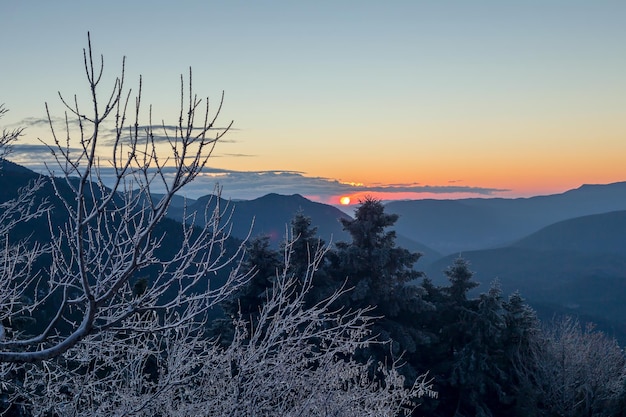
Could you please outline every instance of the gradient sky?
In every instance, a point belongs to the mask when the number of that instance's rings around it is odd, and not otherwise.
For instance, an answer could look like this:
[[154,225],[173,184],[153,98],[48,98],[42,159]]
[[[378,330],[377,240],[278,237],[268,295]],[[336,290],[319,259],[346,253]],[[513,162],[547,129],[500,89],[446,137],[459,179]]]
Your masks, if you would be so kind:
[[224,197],[253,198],[269,192],[298,193],[323,202],[337,203],[338,196],[372,194],[386,199],[401,198],[488,196],[514,197],[561,192],[588,183],[610,183],[626,179],[626,1],[529,0],[521,1],[240,1],[37,1],[3,0],[0,4],[0,72],[0,102],[11,110],[0,122],[1,127],[27,126],[26,133],[13,159],[34,168],[41,160],[35,138],[50,139],[39,123],[45,115],[44,102],[49,102],[56,116],[64,115],[56,94],[87,96],[81,53],[90,30],[94,49],[105,56],[105,73],[116,76],[123,56],[127,57],[127,84],[135,86],[140,73],[144,80],[144,102],[152,102],[156,121],[176,122],[180,75],[192,67],[196,92],[217,99],[224,89],[225,104],[220,121],[225,125],[233,119],[235,128],[218,147],[207,174],[188,190],[191,198],[211,192],[216,179],[224,188]]

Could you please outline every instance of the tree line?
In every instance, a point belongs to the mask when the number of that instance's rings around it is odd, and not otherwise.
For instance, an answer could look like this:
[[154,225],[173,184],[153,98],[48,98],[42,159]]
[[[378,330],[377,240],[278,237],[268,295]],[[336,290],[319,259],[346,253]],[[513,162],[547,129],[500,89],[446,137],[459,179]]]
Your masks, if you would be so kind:
[[[425,398],[414,412],[415,416],[624,416],[626,371],[624,355],[616,341],[588,324],[582,324],[572,317],[557,318],[542,325],[536,314],[519,293],[503,295],[496,280],[481,294],[469,263],[460,256],[444,272],[448,285],[438,286],[415,268],[420,256],[395,245],[395,231],[387,230],[398,220],[396,215],[385,213],[383,202],[367,197],[356,209],[354,220],[340,220],[352,240],[336,243],[321,259],[306,302],[313,305],[335,289],[346,285],[352,290],[337,298],[335,308],[352,309],[372,308],[374,319],[371,329],[378,343],[358,350],[357,357],[364,362],[373,358],[380,362],[401,359],[400,371],[408,383],[428,372],[438,398]],[[257,237],[250,242],[245,267],[256,272],[255,277],[222,305],[228,316],[242,314],[254,320],[272,290],[274,277],[281,264],[281,254],[287,250],[291,259],[290,272],[296,277],[302,274],[314,249],[325,244],[317,235],[310,218],[299,212],[291,221],[291,234],[297,238],[292,246],[273,250],[268,237]]]

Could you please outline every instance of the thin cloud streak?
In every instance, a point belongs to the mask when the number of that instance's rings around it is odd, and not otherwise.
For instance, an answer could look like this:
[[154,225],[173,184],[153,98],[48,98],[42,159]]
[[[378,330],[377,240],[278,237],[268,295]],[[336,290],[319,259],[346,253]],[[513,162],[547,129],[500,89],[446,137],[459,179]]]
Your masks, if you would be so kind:
[[[216,186],[220,187],[224,198],[249,200],[271,193],[290,195],[297,194],[325,203],[336,204],[339,195],[360,196],[370,193],[384,195],[386,199],[405,199],[408,194],[417,198],[435,195],[445,198],[460,194],[474,196],[490,196],[510,190],[466,185],[459,185],[456,181],[443,185],[431,185],[416,183],[371,184],[349,183],[330,178],[306,176],[306,172],[278,170],[252,171],[238,171],[206,167],[198,177],[184,189],[185,196],[194,199],[213,193]],[[43,144],[16,144],[10,159],[39,173],[48,173],[45,162],[54,172],[55,164],[48,147]],[[107,183],[113,183],[116,173],[110,168],[104,165],[100,171],[101,178]],[[173,167],[165,167],[164,172],[165,178],[173,178],[175,171]],[[254,155],[240,154],[223,154],[229,157],[254,157]],[[70,152],[80,152],[80,149],[70,149]],[[162,192],[157,187],[154,192]]]
[[[343,195],[370,193],[384,193],[388,196],[398,195],[398,198],[405,198],[406,193],[427,194],[438,194],[442,195],[463,193],[478,196],[489,196],[509,190],[482,187],[453,185],[437,186],[414,184],[402,184],[369,186],[364,184],[349,184],[333,179],[321,177],[307,177],[304,172],[275,170],[261,171],[237,171],[207,168],[197,179],[186,187],[185,194],[188,198],[194,199],[212,193],[217,184],[222,190],[222,196],[226,198],[247,200],[257,198],[270,193],[285,194],[285,195],[298,194],[323,202],[334,203],[338,196]],[[174,173],[166,172],[166,177]]]
[[[140,136],[145,135],[151,126],[155,143],[166,143],[171,140],[176,138],[176,131],[180,130],[179,126],[174,125],[155,124],[151,125],[139,125],[138,128]],[[79,125],[77,119],[73,117],[65,118],[57,116],[51,116],[52,124],[56,131],[65,131],[69,127],[71,133],[79,134]],[[49,129],[50,121],[46,118],[29,117],[23,119],[18,122],[7,125],[8,128],[12,126],[23,128]],[[108,121],[101,132],[103,140],[100,143],[105,146],[110,146],[114,144],[116,133],[112,122]],[[241,131],[240,128],[231,127],[225,126],[214,126],[208,129],[206,134],[209,138],[212,132],[220,133],[227,130],[230,132]],[[127,137],[125,133],[134,128],[133,123],[126,123],[123,129],[123,137]],[[218,141],[221,143],[236,143],[235,139],[225,138]],[[194,128],[192,134],[200,134],[203,129],[199,126]],[[85,127],[89,127],[89,123],[86,123]]]

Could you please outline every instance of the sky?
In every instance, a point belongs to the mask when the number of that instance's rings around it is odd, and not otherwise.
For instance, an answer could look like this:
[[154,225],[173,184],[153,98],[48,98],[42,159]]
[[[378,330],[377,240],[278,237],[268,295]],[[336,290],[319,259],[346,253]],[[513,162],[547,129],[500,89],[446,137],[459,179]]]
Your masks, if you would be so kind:
[[217,146],[205,173],[185,190],[191,199],[213,192],[216,182],[226,198],[251,199],[268,193],[299,194],[324,203],[338,204],[340,196],[351,196],[353,203],[367,194],[384,200],[399,199],[479,197],[520,197],[558,193],[590,183],[626,181],[626,2],[622,0],[428,1],[184,1],[39,1],[1,0],[0,5],[0,103],[10,110],[0,121],[0,128],[27,128],[12,156],[13,161],[39,170],[44,159],[40,140],[49,143],[52,137],[46,128],[44,103],[49,103],[54,121],[65,117],[57,92],[71,99],[89,100],[82,55],[89,31],[95,53],[104,55],[105,83],[117,76],[126,56],[126,83],[135,90],[142,75],[142,102],[152,104],[153,119],[168,125],[177,121],[180,101],[180,76],[193,71],[194,92],[217,103],[223,91],[225,98],[218,126],[234,125]]

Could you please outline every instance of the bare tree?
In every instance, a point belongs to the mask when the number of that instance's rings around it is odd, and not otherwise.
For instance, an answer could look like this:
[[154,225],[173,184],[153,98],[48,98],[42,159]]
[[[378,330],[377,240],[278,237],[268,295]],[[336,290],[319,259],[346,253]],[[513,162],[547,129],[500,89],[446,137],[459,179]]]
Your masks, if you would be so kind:
[[[0,343],[6,341],[8,336],[5,328],[1,323],[9,322],[23,311],[23,301],[40,277],[33,269],[33,264],[41,255],[47,251],[47,247],[37,244],[31,244],[25,239],[20,240],[10,239],[11,232],[19,225],[44,215],[48,212],[49,207],[45,199],[36,202],[35,195],[44,186],[45,180],[42,176],[19,189],[16,196],[0,203],[0,235],[3,239],[0,243]],[[12,151],[12,144],[21,136],[23,128],[9,130],[3,129],[0,139],[0,175],[3,175],[3,171],[5,159]],[[9,111],[0,104],[0,119]]]
[[[19,128],[10,130],[3,129],[0,138],[0,159],[4,159],[10,152],[12,143],[16,141],[23,132],[23,128]],[[5,104],[0,104],[0,118],[4,117],[8,110],[4,105]]]
[[[2,295],[1,319],[7,324],[17,315],[29,314],[55,302],[55,311],[37,334],[28,336],[3,327],[4,337],[0,342],[0,362],[31,362],[45,360],[60,355],[89,335],[122,330],[143,330],[144,323],[127,319],[152,312],[164,314],[176,308],[179,323],[191,322],[234,289],[243,278],[233,260],[241,251],[227,257],[224,245],[229,235],[222,218],[224,208],[218,205],[214,212],[208,213],[201,229],[197,228],[192,217],[188,216],[181,226],[182,241],[177,252],[166,258],[155,254],[165,238],[156,228],[164,219],[172,198],[197,176],[205,166],[216,144],[229,128],[215,129],[215,123],[222,107],[223,95],[214,113],[210,115],[209,100],[200,100],[193,94],[190,70],[187,94],[181,76],[181,105],[177,125],[172,131],[163,125],[165,156],[149,114],[147,123],[142,123],[141,80],[132,111],[133,121],[127,125],[131,93],[124,88],[124,66],[111,91],[102,100],[100,87],[103,71],[103,58],[95,61],[90,41],[84,53],[84,67],[90,90],[90,109],[85,113],[76,97],[70,102],[59,94],[66,109],[63,140],[47,111],[53,140],[48,145],[56,165],[49,167],[50,178],[58,203],[57,208],[66,212],[67,222],[60,227],[50,223],[51,242],[45,249],[51,260],[49,267],[35,278],[28,267],[43,248],[36,248],[25,252],[23,246],[5,245],[4,261],[13,259],[13,264],[1,270],[0,282],[8,283],[12,291]],[[213,290],[198,291],[212,274],[228,265],[233,268],[227,284]],[[148,268],[154,273],[141,294],[133,293],[132,280]],[[26,205],[25,194],[4,206],[5,215]],[[101,158],[97,153],[105,141],[112,143],[112,154]],[[105,185],[104,169],[115,172],[113,183]],[[29,299],[19,296],[29,287],[36,296]],[[162,193],[158,201],[152,198],[156,186]],[[11,229],[11,222],[5,222],[3,227]]]
[[537,397],[539,407],[551,415],[573,417],[614,415],[624,392],[624,384],[626,380],[626,359],[617,342],[594,328],[592,324],[583,326],[573,317],[564,317],[553,322],[545,328],[535,349],[533,362],[526,372],[527,379],[532,385]]
[[[181,238],[176,251],[165,257],[157,251],[167,238],[158,230],[173,197],[201,172],[218,141],[230,127],[214,130],[223,101],[211,117],[208,103],[194,97],[190,78],[187,91],[181,77],[181,109],[177,126],[172,131],[163,122],[163,136],[170,155],[163,158],[158,136],[154,132],[151,119],[141,124],[141,86],[133,107],[134,121],[126,125],[130,94],[124,90],[124,67],[102,106],[99,87],[104,64],[94,62],[90,40],[83,59],[90,88],[91,112],[83,112],[76,97],[71,103],[60,96],[67,109],[64,140],[60,138],[48,112],[53,141],[48,145],[56,164],[49,167],[49,184],[40,179],[0,206],[0,232],[8,238],[16,225],[61,209],[68,219],[61,227],[49,218],[50,241],[43,244],[5,239],[0,261],[0,400],[38,416],[180,415],[382,416],[409,415],[420,395],[435,395],[425,375],[408,388],[397,370],[399,362],[387,364],[359,363],[352,357],[356,350],[375,343],[370,335],[370,309],[347,311],[330,309],[347,290],[343,288],[311,308],[303,303],[326,247],[316,251],[302,277],[288,273],[293,240],[285,245],[285,264],[254,323],[241,316],[233,318],[234,340],[227,346],[204,335],[208,310],[250,277],[239,270],[243,246],[228,256],[225,245],[228,235],[228,219],[223,219],[225,208],[217,206],[197,227],[191,214],[179,225]],[[17,317],[45,309],[55,307],[37,334],[24,334],[11,327]],[[217,289],[207,286],[208,276],[229,267],[228,281]],[[33,204],[35,194],[45,185],[54,189],[54,199]],[[112,140],[112,154],[107,158],[97,155],[103,140]],[[42,256],[48,257],[49,265],[38,271],[31,266]],[[114,184],[104,184],[105,168],[115,171]],[[150,275],[139,291],[133,284],[142,273]],[[4,134],[2,144],[8,145],[17,135]],[[156,186],[162,194],[159,199],[152,198]]]
[[[387,416],[410,415],[422,395],[435,396],[425,375],[408,388],[404,386],[404,378],[396,371],[400,363],[387,364],[357,363],[353,357],[355,351],[374,343],[369,328],[373,318],[367,315],[371,310],[348,311],[332,310],[331,305],[347,290],[341,289],[309,309],[304,307],[304,300],[311,287],[315,270],[324,253],[325,249],[317,251],[304,278],[287,273],[287,267],[276,277],[275,284],[254,325],[243,317],[234,317],[234,340],[228,347],[203,336],[202,325],[173,326],[165,332],[148,332],[122,337],[106,333],[87,337],[77,346],[67,351],[63,361],[45,361],[43,366],[30,366],[27,379],[20,389],[34,415],[111,416],[133,415],[204,416]],[[142,321],[144,326],[161,326],[152,315],[137,314],[126,321]],[[369,373],[374,366],[378,377],[372,378]],[[167,316],[166,321],[177,321],[174,317]]]

